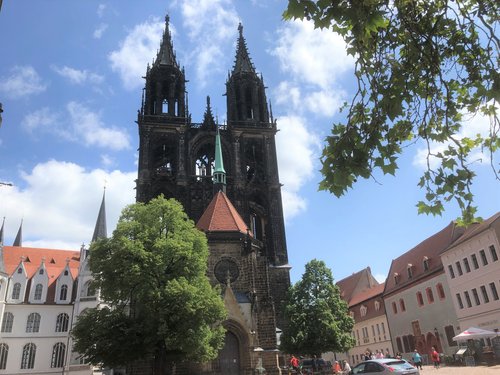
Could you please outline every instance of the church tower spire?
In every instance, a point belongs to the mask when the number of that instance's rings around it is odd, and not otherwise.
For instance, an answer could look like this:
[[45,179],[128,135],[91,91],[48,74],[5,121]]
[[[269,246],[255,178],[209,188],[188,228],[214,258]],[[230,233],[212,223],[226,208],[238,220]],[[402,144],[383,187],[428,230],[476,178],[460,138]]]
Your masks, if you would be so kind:
[[270,127],[269,118],[269,114],[263,80],[256,72],[249,55],[243,33],[243,27],[240,22],[238,28],[239,34],[235,62],[233,69],[226,83],[226,88],[228,119],[228,127]]
[[13,246],[16,246],[21,247],[22,245],[22,228],[23,220],[21,220],[21,223],[18,231],[14,241]]
[[217,130],[215,140],[215,153],[214,170],[213,177],[214,189],[214,193],[217,193],[219,191],[226,192],[226,172],[224,168],[222,152],[221,141],[220,136],[219,129],[217,126]]
[[91,242],[95,242],[99,239],[107,238],[106,214],[105,205],[105,187],[104,189],[103,196],[96,223],[94,231]]
[[169,65],[174,67],[179,68],[175,55],[173,48],[173,45],[169,28],[169,15],[166,15],[165,20],[165,28],[162,40],[161,45],[154,63],[155,66],[160,65]]

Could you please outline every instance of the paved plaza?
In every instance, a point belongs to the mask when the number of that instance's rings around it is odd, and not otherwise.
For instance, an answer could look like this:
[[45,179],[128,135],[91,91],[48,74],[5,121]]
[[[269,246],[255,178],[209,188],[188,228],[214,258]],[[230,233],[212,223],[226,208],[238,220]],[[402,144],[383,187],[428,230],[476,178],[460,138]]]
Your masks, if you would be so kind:
[[500,365],[493,366],[486,366],[464,367],[441,367],[438,369],[436,369],[431,366],[424,366],[420,373],[422,375],[432,374],[435,375],[494,375],[492,374],[500,375]]

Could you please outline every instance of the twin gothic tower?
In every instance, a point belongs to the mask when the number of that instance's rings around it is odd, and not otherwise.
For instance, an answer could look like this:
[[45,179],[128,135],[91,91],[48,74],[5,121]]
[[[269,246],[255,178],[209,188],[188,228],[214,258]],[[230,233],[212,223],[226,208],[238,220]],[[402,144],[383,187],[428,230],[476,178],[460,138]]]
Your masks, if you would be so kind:
[[[290,282],[280,184],[278,174],[275,138],[277,127],[268,107],[263,80],[256,72],[248,53],[241,23],[238,28],[239,34],[235,62],[226,82],[227,124],[219,126],[214,118],[208,96],[204,117],[201,123],[192,122],[188,107],[185,72],[178,63],[174,52],[167,15],[165,29],[159,51],[152,65],[147,67],[141,108],[137,119],[140,142],[136,201],[146,202],[160,194],[180,201],[188,215],[207,234],[210,251],[208,275],[212,282],[222,284],[229,313],[225,346],[218,359],[209,368],[197,369],[198,373],[242,374],[251,373],[257,366],[257,352],[268,373],[278,373],[276,362],[277,331],[285,325],[282,316],[282,304]],[[217,164],[223,161],[223,180],[217,174]]]

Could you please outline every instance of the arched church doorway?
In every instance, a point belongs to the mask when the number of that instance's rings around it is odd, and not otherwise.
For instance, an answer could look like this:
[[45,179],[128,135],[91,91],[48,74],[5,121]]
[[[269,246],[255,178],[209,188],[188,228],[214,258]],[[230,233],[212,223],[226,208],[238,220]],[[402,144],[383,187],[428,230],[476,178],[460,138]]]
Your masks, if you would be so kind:
[[219,355],[220,375],[240,375],[240,348],[239,341],[236,335],[229,331],[227,331],[225,337],[225,341],[224,346]]

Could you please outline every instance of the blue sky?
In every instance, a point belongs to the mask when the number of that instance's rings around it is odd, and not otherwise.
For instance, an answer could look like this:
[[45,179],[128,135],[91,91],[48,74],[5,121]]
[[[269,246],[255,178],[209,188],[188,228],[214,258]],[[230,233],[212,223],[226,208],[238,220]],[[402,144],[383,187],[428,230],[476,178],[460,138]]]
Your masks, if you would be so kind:
[[[138,131],[135,121],[140,104],[146,64],[152,61],[160,44],[165,14],[169,14],[174,46],[179,63],[185,67],[190,111],[194,122],[202,121],[207,95],[211,97],[212,109],[222,123],[226,116],[224,91],[227,74],[234,62],[238,23],[242,22],[249,52],[257,71],[262,73],[267,87],[267,94],[280,130],[277,136],[278,154],[286,220],[287,242],[292,281],[297,281],[303,272],[305,263],[314,258],[325,260],[337,281],[368,266],[380,281],[385,278],[392,260],[444,227],[460,213],[452,203],[442,217],[417,215],[416,203],[425,195],[416,185],[423,171],[425,145],[417,143],[406,148],[396,177],[378,175],[373,179],[361,181],[346,196],[339,199],[327,193],[318,191],[321,145],[333,122],[343,119],[338,109],[343,101],[348,100],[353,88],[353,60],[346,55],[343,42],[331,32],[314,30],[308,22],[283,22],[281,15],[288,2],[280,0],[233,1],[229,0],[195,0],[177,1],[7,0],[0,11],[0,101],[4,106],[3,123],[0,132],[0,181],[12,183],[12,187],[0,185],[0,217],[5,217],[5,244],[11,244],[23,219],[23,245],[73,250],[90,241],[105,183],[109,234],[114,228],[121,209],[135,200],[134,181],[137,174]],[[500,210],[499,182],[495,180],[489,164],[474,161],[478,178],[473,188],[480,216],[486,218]],[[481,132],[488,127],[488,119],[474,117],[464,132]],[[478,152],[475,159],[485,158]]]

